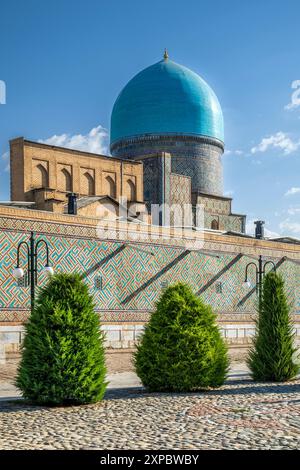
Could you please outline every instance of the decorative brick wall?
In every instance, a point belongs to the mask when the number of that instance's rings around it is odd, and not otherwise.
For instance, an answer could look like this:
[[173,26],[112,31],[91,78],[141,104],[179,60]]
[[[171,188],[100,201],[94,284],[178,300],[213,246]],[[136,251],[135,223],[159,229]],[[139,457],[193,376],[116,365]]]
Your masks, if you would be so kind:
[[193,204],[199,204],[203,205],[205,213],[204,216],[204,226],[207,228],[213,228],[212,223],[214,220],[217,224],[217,229],[224,231],[232,231],[241,233],[245,232],[246,215],[237,214],[231,213],[231,207],[232,199],[224,197],[207,195],[195,191],[192,195]]
[[182,206],[186,204],[191,204],[191,178],[186,176],[173,173],[171,173],[171,204],[178,204]]
[[223,144],[215,139],[195,136],[184,136],[176,135],[156,136],[141,136],[114,144],[111,149],[114,156],[120,157],[125,159],[129,158],[140,159],[140,157],[162,152],[169,153],[172,157],[172,172],[191,177],[192,181],[192,191],[199,191],[210,194],[223,195],[223,173],[221,157],[223,153]]
[[218,220],[218,229],[224,231],[232,231],[242,233],[244,225],[244,217],[242,216],[232,214],[230,215],[216,214],[205,212],[204,219],[205,228],[206,227],[210,228],[213,220]]
[[231,205],[232,199],[223,197],[210,197],[212,196],[202,194],[202,193],[195,192],[192,194],[193,204],[203,204],[206,211],[214,214],[218,214],[227,215],[231,213]]
[[[129,180],[133,182],[136,200],[143,201],[143,164],[135,161],[124,161],[116,158],[100,155],[33,142],[19,138],[11,141],[10,159],[11,163],[11,201],[23,201],[36,202],[37,209],[48,210],[53,210],[53,204],[47,203],[54,198],[63,213],[63,204],[66,203],[66,193],[72,191],[84,196],[89,195],[109,195],[117,199],[128,192],[126,186]],[[109,175],[114,185],[113,195],[107,179]],[[39,191],[42,186],[45,191]],[[48,192],[51,187],[51,196]]]
[[[245,222],[245,216],[231,214],[231,198],[223,198],[223,171],[221,158],[223,151],[223,144],[214,139],[192,136],[168,135],[170,136],[141,136],[117,143],[112,146],[112,154],[125,159],[132,158],[144,161],[144,198],[148,203],[148,210],[150,210],[150,204],[170,204],[180,199],[181,203],[203,204],[205,208],[204,226],[211,229],[211,222],[216,219],[220,230],[244,232]],[[188,178],[186,180],[179,180],[180,176]],[[216,218],[214,214],[222,214],[222,216]],[[208,194],[205,198],[203,193]],[[198,198],[198,193],[202,194]]]
[[[79,272],[83,274],[95,298],[97,309],[107,333],[107,347],[131,347],[148,319],[162,290],[166,285],[178,281],[188,282],[196,293],[213,306],[218,315],[221,328],[229,343],[235,346],[247,345],[253,332],[253,319],[257,299],[254,288],[246,291],[242,287],[246,264],[261,254],[267,259],[272,259],[285,277],[288,295],[294,306],[295,322],[300,333],[300,269],[300,265],[289,261],[293,259],[300,261],[300,246],[210,233],[205,234],[203,250],[195,252],[186,248],[187,239],[174,231],[168,239],[163,239],[164,228],[157,228],[156,240],[150,241],[145,227],[141,229],[144,241],[134,241],[125,231],[128,225],[120,223],[118,227],[105,227],[106,239],[97,237],[97,219],[67,216],[39,211],[0,207],[0,344],[9,344],[9,332],[14,333],[13,338],[21,339],[22,324],[29,316],[29,287],[19,287],[11,273],[16,263],[17,246],[20,241],[28,240],[31,229],[35,232],[37,239],[41,237],[47,240],[50,246],[51,263],[56,271]],[[42,252],[39,262],[39,277],[41,284],[46,280],[41,270],[45,259]],[[249,275],[254,284],[254,272]],[[219,259],[208,254],[219,254]]]

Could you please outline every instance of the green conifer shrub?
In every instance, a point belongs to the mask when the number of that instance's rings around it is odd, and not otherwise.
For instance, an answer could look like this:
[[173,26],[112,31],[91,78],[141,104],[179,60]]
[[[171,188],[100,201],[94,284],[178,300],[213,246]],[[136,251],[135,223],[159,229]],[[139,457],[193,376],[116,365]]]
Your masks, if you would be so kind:
[[79,404],[96,402],[102,399],[106,388],[105,376],[106,372],[103,339],[98,316],[95,312],[93,300],[86,285],[78,274],[64,274],[60,273],[52,277],[45,287],[40,290],[26,328],[21,360],[16,381],[17,387],[21,390],[24,397],[39,404]]
[[287,381],[293,378],[299,371],[299,367],[292,358],[296,350],[294,346],[294,340],[293,325],[290,318],[291,307],[288,302],[284,287],[284,281],[281,275],[274,272],[269,272],[265,277],[263,282],[262,295],[261,301],[258,307],[258,316],[256,322],[256,332],[247,362],[254,380],[281,382]]
[[228,358],[227,349],[217,325],[215,316],[210,306],[204,304],[202,300],[196,296],[188,286],[180,282],[167,288],[162,294],[158,302],[157,307],[145,329],[134,356],[134,362],[137,374],[146,388],[150,391],[167,391],[176,392],[191,391],[207,387],[217,387],[223,384],[228,368]]

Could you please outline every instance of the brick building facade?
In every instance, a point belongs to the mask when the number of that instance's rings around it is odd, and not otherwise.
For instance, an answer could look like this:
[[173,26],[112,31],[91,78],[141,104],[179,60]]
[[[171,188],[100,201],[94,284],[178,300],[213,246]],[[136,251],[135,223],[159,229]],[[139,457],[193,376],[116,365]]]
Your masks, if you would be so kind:
[[143,163],[134,161],[126,161],[116,158],[29,141],[18,137],[10,142],[11,194],[11,201],[18,202],[28,202],[35,209],[62,213],[66,211],[68,193],[76,193],[78,197],[78,213],[87,216],[104,216],[105,213],[112,212],[113,208],[122,198],[126,198],[132,216],[138,216],[145,215],[145,209],[143,203]]

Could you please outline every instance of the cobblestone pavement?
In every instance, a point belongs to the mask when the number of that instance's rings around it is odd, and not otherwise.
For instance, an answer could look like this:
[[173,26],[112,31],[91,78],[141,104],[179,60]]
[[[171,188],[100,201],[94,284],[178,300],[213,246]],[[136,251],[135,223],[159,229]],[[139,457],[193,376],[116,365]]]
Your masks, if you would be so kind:
[[20,400],[14,402],[0,401],[0,449],[7,449],[300,449],[300,380],[284,384],[258,384],[246,379],[242,380],[229,379],[222,388],[201,393],[183,394],[149,394],[141,388],[113,389],[109,390],[104,401],[96,405],[62,408],[33,407]]

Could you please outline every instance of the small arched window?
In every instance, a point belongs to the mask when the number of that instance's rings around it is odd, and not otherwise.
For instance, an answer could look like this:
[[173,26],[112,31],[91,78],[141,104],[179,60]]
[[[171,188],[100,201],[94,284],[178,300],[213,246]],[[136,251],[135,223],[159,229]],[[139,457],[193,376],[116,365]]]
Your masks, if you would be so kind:
[[87,191],[88,195],[91,196],[95,195],[95,184],[94,179],[91,174],[90,175],[87,171],[84,175],[84,176],[86,179],[86,186],[85,184]]
[[219,224],[217,220],[215,218],[211,223],[211,229],[215,230],[219,230]]
[[49,185],[48,171],[47,170],[43,165],[39,164],[36,166],[37,172],[37,179],[36,183],[37,187],[47,188]]
[[127,189],[126,193],[128,201],[135,201],[136,199],[136,190],[135,185],[129,178],[127,181]]
[[106,189],[107,195],[111,196],[113,198],[117,197],[116,196],[116,185],[114,180],[109,176],[108,176],[105,178],[106,182]]
[[72,192],[72,177],[70,173],[66,168],[62,169],[63,179],[63,190],[67,192]]

